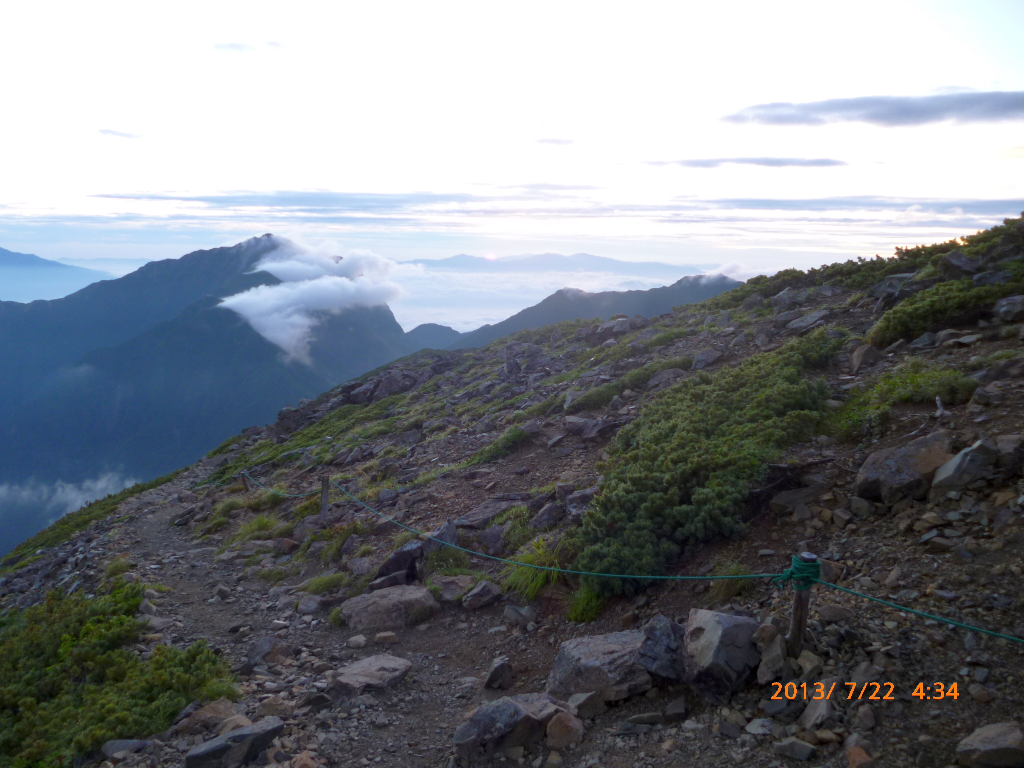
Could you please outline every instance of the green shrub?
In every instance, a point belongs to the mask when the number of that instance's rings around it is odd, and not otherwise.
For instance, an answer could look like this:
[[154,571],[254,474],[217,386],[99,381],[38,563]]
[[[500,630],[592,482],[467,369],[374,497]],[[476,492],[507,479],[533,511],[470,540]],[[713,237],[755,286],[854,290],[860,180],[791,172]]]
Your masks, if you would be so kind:
[[557,571],[545,570],[528,566],[541,566],[547,568],[561,568],[563,546],[551,544],[546,537],[537,537],[525,552],[510,558],[515,562],[528,565],[508,565],[503,571],[505,590],[516,594],[526,601],[533,601],[547,585],[557,583],[562,577]]
[[215,515],[209,519],[200,532],[200,536],[209,536],[228,526],[230,522],[229,518],[223,515]]
[[125,557],[117,557],[108,564],[105,570],[105,575],[107,579],[112,579],[129,571],[131,567],[130,561]]
[[909,297],[885,312],[868,334],[867,342],[879,346],[886,346],[902,338],[910,340],[926,332],[939,330],[950,325],[974,321],[991,308],[998,299],[1012,294],[1024,292],[1024,285],[1017,282],[991,286],[974,287],[972,280],[957,280],[939,283]]
[[264,540],[272,538],[271,534],[279,524],[278,520],[272,516],[265,514],[258,514],[253,518],[243,523],[239,528],[232,540],[236,542],[246,541],[254,539]]
[[413,540],[417,538],[417,534],[415,532],[402,529],[393,537],[393,547],[396,551]]
[[260,570],[257,574],[257,578],[272,583],[277,583],[298,573],[298,569],[294,568],[289,568],[273,567]]
[[363,544],[358,548],[354,554],[354,557],[358,558],[365,557],[373,555],[375,550],[373,546],[369,544]]
[[339,573],[326,574],[312,578],[304,584],[304,589],[311,594],[322,594],[326,592],[337,590],[349,583],[350,578],[347,574]]
[[226,516],[232,512],[243,508],[247,508],[249,499],[235,496],[221,501],[214,505],[211,514],[212,517]]
[[493,442],[489,445],[473,454],[466,463],[467,467],[492,461],[511,454],[516,451],[519,447],[533,439],[530,433],[517,426],[512,426]]
[[574,591],[571,603],[567,612],[567,618],[572,621],[581,622],[590,622],[596,620],[604,609],[606,602],[605,596],[584,586]]
[[449,547],[442,547],[428,554],[425,560],[424,565],[426,573],[433,575],[458,575],[467,572],[470,564],[468,556],[465,552]]
[[321,500],[319,494],[307,499],[293,509],[291,515],[297,521],[313,515],[319,514],[321,506]]
[[0,619],[0,766],[71,766],[75,757],[96,749],[107,740],[119,738],[144,738],[168,728],[176,714],[191,701],[227,695],[238,698],[227,668],[201,640],[186,649],[157,645],[149,659],[138,658],[128,647],[139,639],[142,625],[132,617],[142,598],[141,586],[123,583],[108,595],[87,599],[81,594],[64,596],[52,591],[43,603]]
[[[685,545],[719,536],[739,534],[744,528],[741,518],[750,484],[759,481],[783,448],[812,434],[823,414],[831,390],[821,378],[804,378],[812,369],[827,364],[844,343],[821,329],[801,339],[792,340],[774,353],[753,356],[734,368],[696,374],[652,400],[633,423],[621,430],[612,448],[614,455],[594,502],[573,535],[572,547],[579,553],[574,569],[593,572],[661,575]],[[642,581],[584,578],[584,584],[597,591],[633,592]]]
[[508,524],[502,534],[502,542],[506,551],[516,552],[536,535],[537,531],[530,527],[528,523],[533,515],[525,505],[516,505],[506,510],[494,520],[494,524],[499,525]]
[[[753,584],[752,579],[721,579],[711,581],[707,597],[706,604],[710,606],[717,606],[732,600],[749,589]],[[725,562],[716,564],[710,575],[717,576],[744,576],[751,575],[751,571],[742,564],[734,560],[730,560]]]
[[918,359],[910,359],[905,363],[881,375],[876,383],[869,388],[855,390],[837,413],[828,418],[824,426],[825,431],[854,440],[865,434],[878,434],[887,422],[893,405],[900,403],[932,403],[938,395],[945,405],[954,405],[968,401],[979,383],[961,372]]
[[330,612],[328,616],[328,622],[335,627],[342,627],[345,622],[339,607],[335,607]]
[[576,400],[566,409],[568,413],[573,413],[607,406],[611,401],[613,397],[620,394],[628,389],[639,390],[645,388],[651,377],[660,371],[675,368],[689,369],[692,364],[692,358],[672,358],[655,363],[652,363],[624,374],[618,381],[612,382],[593,388]]

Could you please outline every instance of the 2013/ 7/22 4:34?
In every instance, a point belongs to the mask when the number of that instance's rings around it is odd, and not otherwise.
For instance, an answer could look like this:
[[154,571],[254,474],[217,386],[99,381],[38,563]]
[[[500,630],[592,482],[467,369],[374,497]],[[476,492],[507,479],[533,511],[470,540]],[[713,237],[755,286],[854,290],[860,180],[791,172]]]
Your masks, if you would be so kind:
[[[774,682],[775,689],[771,697],[776,700],[787,699],[819,700],[831,698],[839,683],[834,681],[828,687],[821,681],[813,684],[792,682],[784,683]],[[848,689],[847,700],[894,700],[895,684],[888,682],[866,682],[859,685],[854,682],[840,684]],[[938,700],[949,697],[958,699],[957,683],[953,682],[948,686],[938,682],[927,686],[923,683],[919,683],[911,695],[920,699]]]

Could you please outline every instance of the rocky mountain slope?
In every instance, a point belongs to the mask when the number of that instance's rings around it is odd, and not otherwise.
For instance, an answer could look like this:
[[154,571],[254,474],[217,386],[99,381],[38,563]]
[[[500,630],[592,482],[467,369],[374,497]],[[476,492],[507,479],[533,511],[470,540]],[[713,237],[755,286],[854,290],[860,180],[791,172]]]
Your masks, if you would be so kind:
[[[283,411],[270,427],[252,427],[173,476],[82,509],[14,550],[0,577],[0,765],[91,758],[129,766],[343,765],[720,766],[845,765],[1024,766],[1019,682],[1024,671],[1022,480],[1024,417],[1024,222],[1012,220],[973,237],[875,259],[755,279],[725,294],[651,318],[622,317],[594,325],[568,321],[466,351],[422,351]],[[795,591],[758,574],[780,574],[799,551],[817,554],[822,582],[811,587],[806,631],[787,638]],[[60,651],[107,640],[119,659]],[[79,679],[103,680],[110,699],[83,698]],[[112,715],[124,699],[148,714],[133,721]],[[627,579],[532,570],[532,566],[636,576]],[[749,577],[716,581],[655,578],[668,575]],[[129,630],[114,615],[140,618],[146,628]],[[828,585],[886,600],[891,607]],[[957,628],[951,620],[1003,636]]]

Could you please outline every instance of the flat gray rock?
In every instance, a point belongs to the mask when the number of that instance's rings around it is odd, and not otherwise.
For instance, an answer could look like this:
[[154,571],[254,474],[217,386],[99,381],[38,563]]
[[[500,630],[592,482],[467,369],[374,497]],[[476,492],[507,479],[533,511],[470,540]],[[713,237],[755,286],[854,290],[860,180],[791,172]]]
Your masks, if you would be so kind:
[[348,627],[353,630],[378,629],[397,629],[425,621],[441,608],[431,593],[424,587],[407,585],[389,587],[352,598],[341,604],[340,611]]

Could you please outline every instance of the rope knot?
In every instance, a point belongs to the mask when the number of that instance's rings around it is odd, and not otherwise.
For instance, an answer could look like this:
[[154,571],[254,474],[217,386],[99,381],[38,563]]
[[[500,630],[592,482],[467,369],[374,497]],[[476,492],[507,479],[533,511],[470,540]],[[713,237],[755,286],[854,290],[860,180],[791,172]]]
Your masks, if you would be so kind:
[[805,562],[798,556],[794,556],[791,563],[791,567],[778,576],[771,580],[782,589],[787,582],[792,582],[795,591],[807,591],[820,579],[820,565],[819,561]]

